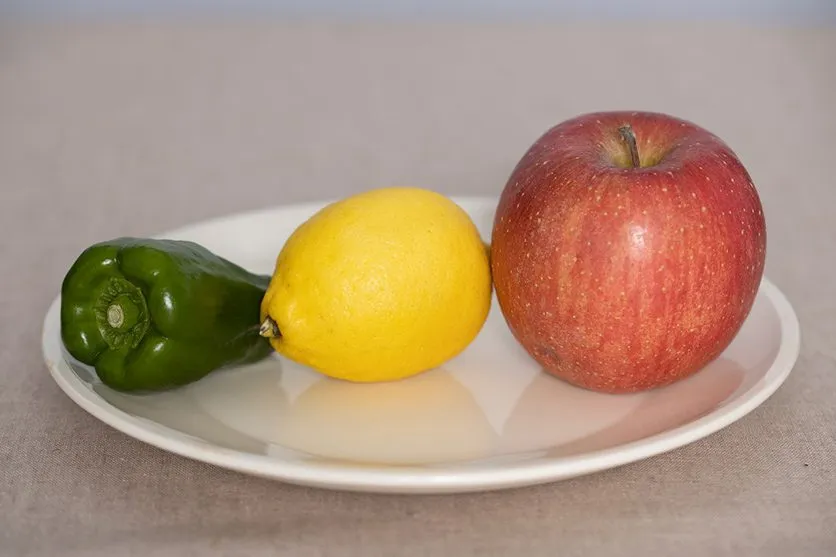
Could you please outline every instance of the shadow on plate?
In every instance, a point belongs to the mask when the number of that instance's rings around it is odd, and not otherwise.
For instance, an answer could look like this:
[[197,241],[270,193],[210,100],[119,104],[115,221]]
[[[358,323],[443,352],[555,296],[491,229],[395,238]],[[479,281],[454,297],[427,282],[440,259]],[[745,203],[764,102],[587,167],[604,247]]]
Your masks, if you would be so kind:
[[745,372],[739,364],[731,360],[720,358],[698,373],[680,382],[652,391],[626,395],[609,395],[592,392],[573,386],[545,373],[536,378],[523,394],[502,433],[502,453],[508,453],[537,450],[545,450],[540,457],[565,457],[615,447],[650,437],[692,422],[719,408],[743,384]]

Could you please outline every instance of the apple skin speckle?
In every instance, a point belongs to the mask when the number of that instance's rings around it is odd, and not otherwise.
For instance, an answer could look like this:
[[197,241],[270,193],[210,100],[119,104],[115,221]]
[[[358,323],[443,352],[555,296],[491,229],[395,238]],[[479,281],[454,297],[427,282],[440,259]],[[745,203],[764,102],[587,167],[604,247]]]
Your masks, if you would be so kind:
[[[545,371],[579,387],[607,393],[624,393],[648,390],[678,381],[698,371],[722,352],[734,338],[753,305],[763,273],[766,250],[766,228],[759,196],[745,168],[724,141],[694,124],[662,114],[639,112],[600,112],[568,120],[547,131],[529,149],[513,171],[501,195],[491,242],[491,263],[498,303],[513,335]],[[626,122],[632,126],[640,149],[650,150],[639,158],[655,163],[651,167],[623,168],[625,146],[617,128]]]

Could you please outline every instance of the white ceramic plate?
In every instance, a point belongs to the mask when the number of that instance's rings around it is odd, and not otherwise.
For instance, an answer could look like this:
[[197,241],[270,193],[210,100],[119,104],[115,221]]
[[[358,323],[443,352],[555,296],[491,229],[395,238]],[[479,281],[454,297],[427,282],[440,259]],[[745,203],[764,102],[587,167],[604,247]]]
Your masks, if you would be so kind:
[[[799,351],[799,327],[794,310],[775,285],[764,279],[751,314],[736,339],[720,358],[687,380],[652,392],[621,396],[598,394],[575,388],[542,373],[511,337],[496,303],[480,336],[462,355],[441,368],[396,384],[354,385],[327,379],[277,356],[246,368],[220,371],[177,391],[141,396],[118,393],[102,385],[91,370],[74,364],[64,351],[59,336],[59,298],[55,300],[46,316],[43,334],[43,353],[54,380],[73,401],[102,421],[131,436],[168,451],[230,469],[299,484],[362,491],[395,492],[446,492],[486,490],[556,481],[622,465],[687,445],[740,419],[763,402],[781,385],[792,369]],[[309,204],[236,215],[179,229],[163,236],[193,240],[255,272],[271,273],[275,257],[290,232],[323,204]],[[496,199],[455,198],[472,215],[485,238],[489,238]]]

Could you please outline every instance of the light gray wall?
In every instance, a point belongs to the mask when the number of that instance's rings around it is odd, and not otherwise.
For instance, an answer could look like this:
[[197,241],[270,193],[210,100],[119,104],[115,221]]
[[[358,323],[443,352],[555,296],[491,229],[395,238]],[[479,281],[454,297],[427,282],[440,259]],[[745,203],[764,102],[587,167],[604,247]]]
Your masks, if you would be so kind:
[[17,15],[41,17],[80,17],[225,15],[295,17],[321,17],[345,19],[377,18],[396,19],[541,19],[546,18],[560,20],[587,19],[701,19],[761,22],[836,22],[836,0],[237,0],[0,0],[0,15]]

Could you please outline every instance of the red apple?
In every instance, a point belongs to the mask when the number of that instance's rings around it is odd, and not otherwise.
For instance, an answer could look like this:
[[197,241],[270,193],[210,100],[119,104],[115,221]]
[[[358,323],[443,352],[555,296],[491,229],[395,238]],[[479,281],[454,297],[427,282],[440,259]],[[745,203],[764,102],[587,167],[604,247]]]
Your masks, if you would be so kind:
[[601,112],[579,116],[551,128],[532,145],[514,169],[500,197],[494,223],[491,250],[492,269],[499,306],[515,338],[546,371],[577,386],[608,393],[634,392],[666,385],[689,376],[720,355],[737,334],[752,307],[762,276],[765,258],[766,229],[761,203],[751,178],[733,151],[718,137],[692,123],[665,114],[642,112]]

